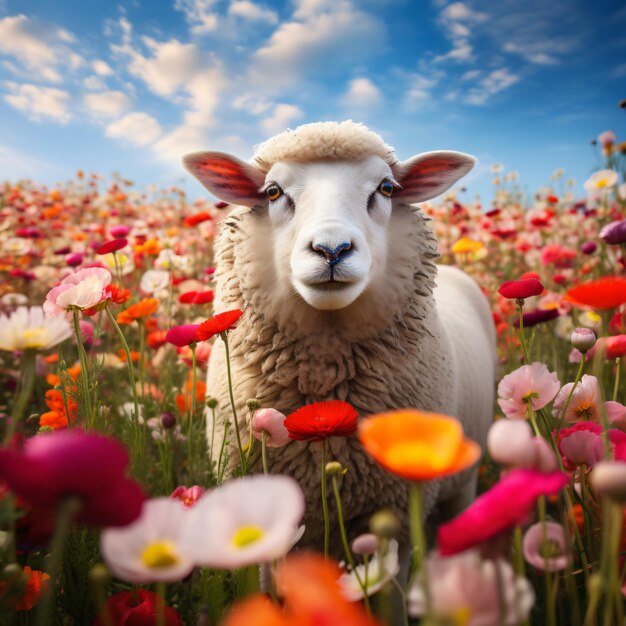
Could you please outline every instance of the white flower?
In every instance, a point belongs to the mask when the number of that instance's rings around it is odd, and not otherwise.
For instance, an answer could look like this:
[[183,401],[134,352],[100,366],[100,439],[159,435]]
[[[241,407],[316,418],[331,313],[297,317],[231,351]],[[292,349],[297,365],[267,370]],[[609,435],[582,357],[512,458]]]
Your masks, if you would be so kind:
[[39,349],[44,350],[60,343],[72,335],[72,329],[65,317],[46,317],[42,307],[20,307],[9,315],[0,315],[0,350],[12,351],[28,349]]
[[614,186],[618,181],[618,173],[612,170],[605,169],[598,171],[591,175],[583,185],[586,191],[591,194],[603,191]]
[[147,294],[151,294],[165,289],[168,287],[170,278],[170,273],[162,270],[148,270],[143,275],[140,281],[140,287],[141,291]]
[[189,512],[181,548],[199,565],[212,568],[230,569],[273,560],[284,555],[291,547],[297,527],[304,512],[304,496],[297,482],[290,477],[277,475],[258,475],[228,481],[205,496]]
[[398,552],[398,544],[397,540],[391,540],[386,554],[381,563],[380,552],[370,560],[367,565],[363,564],[357,565],[354,570],[344,573],[339,579],[339,585],[343,596],[349,601],[357,601],[362,599],[364,595],[359,579],[364,584],[368,596],[375,594],[389,581],[397,575],[400,570]]
[[108,296],[104,291],[111,281],[111,273],[105,268],[84,268],[65,277],[60,284],[49,291],[44,302],[43,308],[47,315],[55,315],[66,312],[71,307],[76,307],[82,309],[89,308],[99,303]]
[[162,270],[168,270],[172,269],[177,270],[185,270],[189,267],[189,262],[188,258],[177,254],[171,249],[162,249],[153,263],[155,267]]
[[106,563],[115,576],[130,583],[149,583],[159,581],[173,582],[181,580],[192,572],[194,565],[192,559],[181,551],[179,547],[188,512],[186,508],[180,506],[180,502],[167,497],[162,497],[149,500],[144,503],[141,515],[136,521],[122,528],[108,528],[103,531],[101,537],[101,552]]

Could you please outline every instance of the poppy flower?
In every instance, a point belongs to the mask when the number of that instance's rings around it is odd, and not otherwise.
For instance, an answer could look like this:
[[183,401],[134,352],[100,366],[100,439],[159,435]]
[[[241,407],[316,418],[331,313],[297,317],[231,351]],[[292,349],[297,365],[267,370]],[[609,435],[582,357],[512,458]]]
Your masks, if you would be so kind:
[[186,292],[180,295],[178,299],[180,303],[185,304],[204,304],[212,302],[214,298],[214,292],[211,290],[204,291],[194,291]]
[[123,445],[114,439],[96,434],[73,430],[38,435],[27,440],[22,451],[6,448],[0,449],[0,479],[4,480],[12,491],[30,505],[46,510],[54,509],[66,496],[77,496],[81,503],[76,519],[80,523],[97,526],[123,526],[131,522],[139,516],[145,498],[138,484],[125,476],[129,460],[127,452]]
[[464,254],[474,252],[481,250],[484,246],[481,241],[476,241],[465,237],[460,239],[452,245],[451,250],[452,254]]
[[509,529],[524,522],[534,507],[539,497],[545,495],[555,495],[569,482],[568,474],[561,472],[543,473],[533,470],[518,469],[510,472],[493,487],[475,500],[466,510],[449,522],[440,526],[438,530],[438,543],[440,554],[446,556],[457,554],[484,542]]
[[[137,588],[132,591],[120,592],[108,598],[93,626],[120,626],[124,625],[143,626],[154,626],[157,622],[157,612],[159,597],[156,593],[141,588]],[[164,610],[165,626],[184,626],[184,622],[175,609],[166,606]]]
[[599,233],[599,237],[609,244],[616,245],[626,243],[626,218],[621,220],[612,222],[604,226]]
[[131,324],[135,321],[145,318],[151,315],[155,312],[159,305],[159,301],[153,298],[147,298],[139,301],[118,314],[116,320],[118,324]]
[[321,441],[331,436],[349,436],[357,432],[358,414],[351,404],[338,400],[332,400],[310,404],[302,407],[288,415],[284,421],[284,426],[287,430],[291,439],[302,441],[316,442]]
[[196,504],[197,501],[206,493],[206,489],[197,485],[188,488],[182,485],[176,488],[169,496],[171,498],[180,500],[185,508],[189,508]]
[[[525,328],[529,328],[544,322],[550,321],[559,317],[560,315],[558,308],[554,307],[544,309],[540,308],[530,311],[524,312],[522,316],[523,324]],[[520,318],[517,318],[514,323],[515,328],[520,328]]]
[[528,278],[515,281],[507,281],[502,284],[498,290],[499,294],[508,299],[524,299],[533,296],[539,295],[543,292],[544,288],[538,279],[534,278]]
[[626,356],[626,334],[619,334],[621,335],[616,335],[599,338],[596,343],[586,354],[586,359],[589,360],[593,359],[597,350],[602,350],[605,360],[614,360]]
[[281,447],[289,443],[290,439],[289,433],[284,424],[286,417],[274,408],[262,408],[254,412],[251,422],[251,428],[253,436],[258,440],[262,440],[264,432],[266,436],[266,445],[269,447]]
[[15,351],[29,349],[35,349],[44,350],[55,346],[64,341],[72,335],[72,328],[65,318],[60,316],[52,317],[46,316],[43,307],[20,307],[8,315],[0,314],[0,350],[7,351]]
[[128,240],[124,238],[116,238],[99,246],[94,252],[98,255],[103,255],[115,252],[127,246]]
[[410,480],[429,480],[461,471],[473,465],[481,456],[479,444],[464,438],[462,426],[459,421],[449,416],[412,410],[403,410],[374,415],[362,421],[359,430],[359,438],[366,451],[380,464],[390,472]]
[[581,284],[568,290],[566,294],[565,299],[576,306],[588,306],[594,309],[606,310],[618,307],[626,302],[626,278],[615,276],[604,276],[604,277]]
[[36,570],[32,570],[30,566],[25,566],[21,573],[25,583],[23,590],[18,597],[10,597],[6,599],[2,598],[4,592],[7,586],[5,581],[0,582],[0,598],[3,602],[7,602],[13,610],[20,611],[30,611],[37,603],[41,595],[48,583],[50,576],[46,573]]
[[130,227],[126,225],[117,225],[109,228],[110,235],[115,238],[122,238],[127,236],[130,232]]
[[198,341],[197,335],[197,331],[200,325],[198,324],[187,324],[173,327],[167,331],[166,337],[166,341],[176,346],[180,347],[187,346]]
[[184,222],[186,226],[192,227],[197,225],[205,221],[214,219],[208,212],[204,211],[189,216],[185,218]]
[[216,335],[226,331],[233,327],[239,318],[243,315],[243,311],[236,309],[217,314],[201,323],[197,331],[198,341],[206,340]]
[[[68,414],[65,408],[65,402],[62,391],[55,389],[51,389],[46,392],[45,397],[45,402],[50,410],[40,415],[39,422],[40,427],[47,426],[54,430],[68,427]],[[78,416],[78,404],[74,398],[66,394],[67,407],[69,411],[69,421],[72,425]]]
[[46,315],[55,315],[64,313],[73,307],[86,309],[99,304],[109,297],[106,288],[111,282],[111,273],[105,268],[90,267],[82,269],[64,278],[59,285],[49,291],[43,306]]

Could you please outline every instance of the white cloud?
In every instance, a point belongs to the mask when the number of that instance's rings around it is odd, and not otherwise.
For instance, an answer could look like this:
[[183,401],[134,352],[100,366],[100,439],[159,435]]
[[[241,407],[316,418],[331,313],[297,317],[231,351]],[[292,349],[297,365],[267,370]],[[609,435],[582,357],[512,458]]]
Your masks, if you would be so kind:
[[120,91],[105,91],[105,92],[85,94],[84,99],[85,104],[90,112],[97,117],[113,118],[119,116],[130,107],[131,102],[127,95]]
[[229,15],[237,16],[248,20],[266,22],[270,24],[278,24],[278,16],[276,12],[272,10],[254,3],[249,0],[233,0],[230,5],[228,11]]
[[94,60],[91,64],[92,69],[100,76],[109,76],[113,74],[113,70],[105,61],[101,60]]
[[145,146],[154,142],[158,139],[161,134],[161,128],[157,120],[153,117],[143,112],[132,112],[108,125],[106,129],[106,135],[109,137],[124,140],[139,146]]
[[362,109],[374,106],[381,101],[381,92],[372,81],[366,78],[358,78],[350,81],[347,92],[342,99],[343,104],[350,108]]
[[273,113],[270,117],[264,119],[261,123],[263,130],[268,134],[274,134],[284,130],[289,127],[290,123],[295,120],[303,117],[304,113],[299,107],[290,104],[280,103],[275,106]]
[[492,71],[480,80],[477,85],[469,90],[463,98],[466,103],[474,105],[481,105],[486,103],[490,97],[506,89],[519,82],[520,76],[513,73],[507,68],[500,68]]
[[272,103],[264,97],[255,92],[256,93],[245,93],[234,98],[232,107],[237,110],[242,110],[254,115],[260,115],[266,112],[272,105]]
[[6,87],[11,91],[4,96],[4,100],[10,105],[26,114],[31,120],[39,122],[47,118],[62,124],[68,123],[72,116],[70,110],[71,98],[68,92],[55,88],[38,86],[31,84],[20,84],[13,82],[5,82]]
[[74,43],[74,37],[67,31],[53,25],[41,23],[24,15],[16,15],[0,19],[0,52],[13,57],[21,63],[32,77],[50,82],[59,83],[63,81],[62,70],[66,68],[75,70],[82,66],[83,60],[81,56],[71,50],[70,44]]
[[439,62],[451,60],[458,62],[464,62],[471,61],[474,57],[474,51],[472,46],[469,41],[472,30],[478,24],[484,22],[487,18],[487,14],[482,12],[476,11],[463,2],[454,2],[442,8],[438,20],[446,32],[447,37],[451,40],[453,46],[451,50],[445,54],[436,57],[435,61]]
[[218,25],[219,20],[218,15],[213,9],[215,4],[215,0],[176,0],[174,5],[176,9],[184,13],[187,21],[191,26],[191,32],[196,35],[203,35],[215,31]]
[[99,77],[92,74],[83,80],[83,84],[85,88],[91,91],[103,91],[106,89],[106,85],[104,81]]

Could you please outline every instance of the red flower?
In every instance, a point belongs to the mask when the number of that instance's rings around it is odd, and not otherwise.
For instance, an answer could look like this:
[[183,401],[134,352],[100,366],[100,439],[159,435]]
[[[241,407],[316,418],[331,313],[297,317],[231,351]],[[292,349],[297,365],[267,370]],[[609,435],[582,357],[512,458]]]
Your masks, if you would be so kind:
[[580,284],[576,287],[569,289],[566,294],[565,299],[576,306],[587,306],[597,309],[603,310],[616,308],[626,302],[626,278],[615,276],[606,276],[599,279]]
[[440,526],[438,530],[438,545],[441,556],[449,556],[466,550],[491,539],[497,535],[523,522],[532,510],[541,495],[556,495],[568,482],[568,475],[562,472],[542,473],[535,470],[513,470],[493,487],[475,500],[468,508],[451,521]]
[[99,526],[124,526],[135,520],[140,514],[145,497],[137,483],[125,476],[129,460],[126,448],[116,440],[92,433],[74,430],[38,435],[27,440],[22,451],[6,448],[0,449],[0,476],[14,493],[31,506],[47,510],[54,509],[66,496],[77,496],[82,504],[75,520],[83,524]]
[[[557,308],[551,308],[549,309],[536,309],[536,310],[523,313],[523,324],[526,329],[541,323],[555,319],[560,315]],[[519,318],[517,318],[514,323],[514,328],[519,328],[520,324]]]
[[[46,573],[36,570],[32,570],[29,566],[25,566],[22,573],[25,585],[20,597],[18,598],[10,596],[6,599],[7,603],[15,610],[20,611],[30,611],[37,603],[44,589],[49,583],[50,576]],[[7,586],[6,582],[2,581],[0,584],[0,600],[2,596]]]
[[[138,588],[133,591],[120,592],[108,598],[99,615],[94,622],[94,626],[105,626],[109,624],[116,626],[157,626],[157,615],[158,597],[156,593]],[[164,613],[165,621],[165,626],[184,626],[184,622],[176,610],[170,607],[165,607]],[[108,621],[106,617],[107,611],[109,616]]]
[[607,360],[614,360],[626,356],[626,334],[603,337],[599,338],[594,346],[587,352],[586,357],[587,360],[593,359],[596,351],[602,349],[604,352],[604,358]]
[[198,324],[189,324],[185,325],[181,325],[173,327],[167,331],[166,337],[166,341],[176,346],[180,347],[187,346],[198,341],[197,335],[197,331],[200,325]]
[[114,252],[123,248],[127,246],[128,242],[127,238],[118,238],[105,243],[99,246],[96,250],[96,254],[102,255]]
[[503,283],[498,290],[499,294],[508,299],[524,299],[533,296],[539,295],[543,292],[544,288],[538,279],[534,278],[528,278],[516,281],[508,281]]
[[186,292],[180,295],[178,299],[180,303],[185,304],[204,304],[212,302],[214,297],[214,293],[211,289],[206,291],[192,291]]
[[239,318],[243,315],[243,311],[236,309],[217,314],[208,319],[199,326],[197,333],[198,341],[206,340],[216,335],[226,331],[233,327]]
[[200,212],[196,214],[186,217],[184,221],[185,225],[191,227],[195,226],[205,221],[214,219],[208,212],[204,211],[205,212]]
[[358,412],[348,403],[337,400],[319,402],[304,406],[287,416],[284,423],[291,439],[303,441],[317,442],[332,436],[350,436],[356,432],[358,420]]

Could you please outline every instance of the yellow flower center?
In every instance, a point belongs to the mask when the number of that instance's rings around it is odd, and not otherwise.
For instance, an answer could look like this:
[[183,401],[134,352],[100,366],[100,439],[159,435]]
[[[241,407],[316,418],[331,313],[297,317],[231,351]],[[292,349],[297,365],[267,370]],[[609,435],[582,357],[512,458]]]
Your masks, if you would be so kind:
[[233,535],[231,541],[232,545],[238,548],[244,548],[260,540],[266,533],[259,527],[251,525],[252,526],[244,526],[238,529]]
[[177,554],[174,544],[167,541],[157,541],[145,548],[141,555],[141,560],[144,565],[150,568],[164,568],[178,564],[180,560]]
[[584,422],[593,419],[594,415],[593,407],[591,402],[582,402],[575,407],[575,412],[578,418],[584,418]]
[[596,183],[596,187],[599,189],[601,189],[607,186],[608,182],[606,179],[598,179]]
[[47,343],[44,339],[46,331],[46,328],[29,328],[22,331],[22,335],[24,339],[24,348],[29,349],[36,349],[41,348]]

